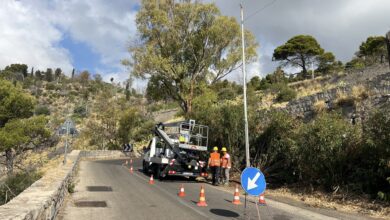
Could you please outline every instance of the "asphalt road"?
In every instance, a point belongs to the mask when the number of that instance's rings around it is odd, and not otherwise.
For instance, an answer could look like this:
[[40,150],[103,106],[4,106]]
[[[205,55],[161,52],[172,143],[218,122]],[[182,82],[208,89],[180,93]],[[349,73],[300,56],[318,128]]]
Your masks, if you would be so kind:
[[[75,192],[69,199],[59,214],[58,219],[131,219],[184,219],[188,220],[197,219],[258,219],[256,204],[248,200],[246,209],[244,203],[244,197],[241,197],[242,205],[233,205],[231,202],[233,198],[233,191],[227,188],[213,186],[207,183],[191,181],[184,178],[169,179],[161,182],[156,179],[154,185],[148,184],[149,178],[141,172],[141,160],[137,159],[133,161],[134,169],[134,174],[129,173],[129,166],[123,166],[124,160],[81,161]],[[319,209],[297,207],[265,198],[268,206],[258,206],[261,220],[270,219],[276,220],[311,219],[364,219],[363,217],[355,216]],[[205,188],[207,207],[198,207],[196,204],[199,199],[199,193],[202,184]],[[107,207],[77,207],[76,202],[95,202],[106,202]],[[92,191],[87,188],[92,186],[102,186],[111,187],[112,191]],[[180,184],[184,185],[186,197],[182,198],[177,196]]]

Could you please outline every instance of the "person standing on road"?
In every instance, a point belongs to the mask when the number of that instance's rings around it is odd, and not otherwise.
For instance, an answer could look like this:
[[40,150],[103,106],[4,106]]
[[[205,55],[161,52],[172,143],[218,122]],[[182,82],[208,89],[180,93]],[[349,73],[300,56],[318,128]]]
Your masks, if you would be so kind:
[[231,158],[229,154],[228,155],[227,150],[224,146],[221,151],[223,154],[222,158],[221,158],[222,176],[223,181],[224,185],[228,185],[229,183],[229,177],[231,166]]
[[214,147],[213,150],[213,151],[210,155],[209,161],[208,162],[208,166],[210,167],[212,174],[212,181],[213,185],[218,185],[219,179],[219,175],[221,162],[220,155],[218,152],[218,147]]

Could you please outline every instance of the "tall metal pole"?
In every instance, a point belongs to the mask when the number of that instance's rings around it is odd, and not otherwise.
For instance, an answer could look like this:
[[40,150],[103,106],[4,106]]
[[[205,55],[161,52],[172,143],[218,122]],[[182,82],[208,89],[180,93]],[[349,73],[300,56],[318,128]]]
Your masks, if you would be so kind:
[[390,69],[390,30],[388,33],[387,31],[386,38],[387,45],[388,55],[389,67]]
[[242,45],[242,62],[243,82],[243,87],[244,107],[244,113],[245,133],[245,143],[246,163],[246,167],[250,167],[250,163],[249,146],[249,142],[248,125],[247,106],[247,94],[246,89],[247,91],[246,84],[247,83],[246,76],[246,67],[245,48],[244,28],[244,15],[242,3],[240,4],[241,14],[241,25]]

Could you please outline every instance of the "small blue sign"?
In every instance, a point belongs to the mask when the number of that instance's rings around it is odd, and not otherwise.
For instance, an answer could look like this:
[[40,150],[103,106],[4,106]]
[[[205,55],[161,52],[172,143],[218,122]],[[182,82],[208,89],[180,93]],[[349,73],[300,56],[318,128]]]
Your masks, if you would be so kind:
[[266,185],[265,178],[263,174],[259,169],[252,167],[248,167],[244,169],[244,170],[241,174],[241,185],[245,192],[246,192],[250,195],[254,196],[258,196],[265,191],[266,187]]

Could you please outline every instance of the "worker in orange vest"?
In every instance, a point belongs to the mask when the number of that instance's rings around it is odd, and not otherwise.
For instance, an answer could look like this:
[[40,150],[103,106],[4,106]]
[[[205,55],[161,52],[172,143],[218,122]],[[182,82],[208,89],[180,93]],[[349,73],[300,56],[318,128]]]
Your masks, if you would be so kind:
[[218,147],[214,147],[213,150],[213,151],[210,155],[209,161],[208,162],[208,166],[210,167],[212,174],[212,181],[213,185],[218,185],[219,180],[220,166],[221,164],[220,153],[218,153]]
[[221,151],[223,154],[222,158],[221,158],[222,176],[223,181],[224,185],[228,185],[229,183],[229,177],[231,166],[231,158],[229,154],[228,155],[227,150],[224,146]]

